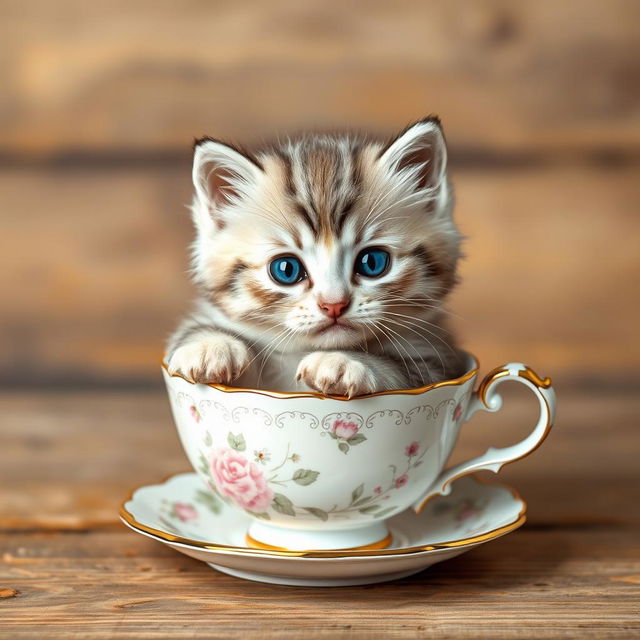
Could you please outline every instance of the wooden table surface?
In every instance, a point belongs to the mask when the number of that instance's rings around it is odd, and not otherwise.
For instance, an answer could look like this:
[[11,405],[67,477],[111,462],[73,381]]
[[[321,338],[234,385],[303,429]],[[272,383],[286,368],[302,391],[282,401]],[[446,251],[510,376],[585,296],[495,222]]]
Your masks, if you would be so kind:
[[[6,392],[0,399],[3,424],[0,437],[0,637],[118,638],[122,637],[223,638],[379,637],[383,631],[388,637],[539,637],[640,637],[640,517],[638,479],[640,399],[635,391],[559,388],[559,420],[548,440],[532,457],[504,469],[500,478],[515,487],[529,503],[528,522],[518,531],[409,578],[386,584],[343,588],[296,588],[254,583],[227,576],[125,528],[116,517],[119,503],[132,486],[151,483],[188,467],[173,428],[166,399],[162,391],[112,392]],[[514,391],[500,416],[483,416],[465,429],[456,456],[474,455],[488,444],[504,444],[526,433],[534,402]]]

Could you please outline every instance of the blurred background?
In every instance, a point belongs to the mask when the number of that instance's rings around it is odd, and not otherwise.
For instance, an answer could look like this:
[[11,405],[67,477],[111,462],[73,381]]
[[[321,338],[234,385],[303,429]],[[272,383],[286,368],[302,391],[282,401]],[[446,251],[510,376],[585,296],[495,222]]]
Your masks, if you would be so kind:
[[[279,633],[297,623],[375,637],[380,609],[361,604],[375,592],[366,591],[333,605],[327,595],[289,592],[269,609],[269,593],[222,576],[131,532],[118,521],[118,505],[132,488],[189,468],[173,427],[159,366],[165,340],[194,296],[187,278],[192,140],[206,134],[246,145],[309,128],[359,128],[386,137],[432,112],[442,116],[457,195],[456,218],[466,238],[461,284],[449,302],[464,346],[479,355],[482,374],[502,363],[520,359],[554,380],[559,396],[558,425],[540,451],[499,474],[530,502],[526,528],[503,543],[487,546],[367,601],[403,602],[397,634],[458,633],[460,603],[480,602],[483,614],[466,616],[464,637],[585,636],[632,632],[638,625],[638,483],[640,391],[640,2],[636,0],[367,0],[175,1],[163,0],[0,0],[0,594],[7,637],[53,634],[81,628],[85,637],[197,634],[264,637],[267,616]],[[525,389],[510,390],[501,415],[482,415],[462,432],[452,463],[526,436],[537,408]]]
[[307,128],[357,127],[387,136],[429,112],[442,116],[450,147],[450,161],[458,197],[457,220],[467,237],[461,285],[451,301],[465,346],[477,353],[485,370],[505,361],[522,359],[563,386],[632,385],[640,362],[639,324],[640,148],[640,4],[635,1],[487,1],[297,2],[112,1],[103,5],[70,0],[19,2],[0,2],[0,214],[2,218],[0,288],[0,382],[5,387],[77,388],[161,387],[159,363],[165,338],[187,307],[192,294],[186,273],[189,219],[191,143],[194,137],[206,134],[245,144]]

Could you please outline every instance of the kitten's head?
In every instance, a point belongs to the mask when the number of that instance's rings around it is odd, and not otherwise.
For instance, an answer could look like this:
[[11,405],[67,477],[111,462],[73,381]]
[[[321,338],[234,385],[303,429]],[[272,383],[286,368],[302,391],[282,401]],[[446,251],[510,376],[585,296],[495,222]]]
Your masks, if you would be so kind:
[[430,117],[409,127],[387,145],[352,135],[311,135],[276,145],[252,155],[208,137],[196,142],[193,172],[195,196],[192,208],[197,234],[193,254],[193,273],[208,298],[241,332],[278,340],[282,350],[356,348],[401,331],[425,333],[424,325],[411,318],[429,319],[453,285],[459,252],[459,234],[451,216],[452,196],[446,169],[446,147],[439,120]]

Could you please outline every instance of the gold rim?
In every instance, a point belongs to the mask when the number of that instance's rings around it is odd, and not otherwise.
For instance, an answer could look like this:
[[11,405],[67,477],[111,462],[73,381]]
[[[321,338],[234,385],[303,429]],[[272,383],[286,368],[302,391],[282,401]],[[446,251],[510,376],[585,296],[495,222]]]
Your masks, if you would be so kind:
[[[392,544],[393,538],[390,533],[383,538],[373,543],[354,547],[335,549],[331,550],[335,552],[354,551],[358,550],[365,551],[384,549]],[[290,551],[285,547],[281,547],[267,544],[260,541],[253,537],[248,532],[244,536],[249,547],[256,549],[261,549],[269,551]]]
[[[520,460],[530,455],[538,449],[546,439],[553,427],[553,423],[551,419],[551,408],[546,398],[543,394],[539,394],[539,398],[543,401],[549,417],[546,423],[544,432],[536,445],[532,449],[517,457],[507,461],[502,464],[501,468],[507,465]],[[477,392],[483,403],[487,407],[486,395],[488,388],[496,379],[510,375],[508,370],[502,367],[498,367],[485,376],[479,387]],[[552,382],[550,377],[541,378],[531,369],[525,365],[525,368],[518,372],[518,376],[532,382],[537,388],[547,389],[551,388]],[[447,484],[449,484],[465,474],[462,474],[451,479]]]
[[[146,486],[137,487],[133,489],[121,504],[119,511],[120,518],[133,529],[152,536],[161,541],[172,543],[176,543],[211,551],[235,552],[244,555],[262,555],[284,557],[313,558],[366,557],[385,555],[405,555],[427,551],[457,547],[488,541],[497,538],[518,528],[526,521],[526,503],[517,491],[511,487],[494,481],[471,475],[476,482],[505,489],[521,504],[520,512],[513,522],[480,535],[460,539],[443,543],[424,545],[399,549],[359,550],[306,550],[300,551],[278,550],[267,550],[229,545],[208,543],[171,534],[140,523],[136,519],[126,508],[126,504],[131,501],[136,491]],[[160,486],[176,475],[181,474],[173,474],[163,480],[160,484],[151,486]]]
[[475,377],[479,369],[478,360],[471,354],[465,352],[466,356],[470,359],[472,368],[460,377],[430,384],[420,387],[377,392],[352,398],[336,395],[327,395],[311,391],[291,392],[231,386],[213,383],[196,383],[180,373],[171,373],[166,362],[162,360],[160,364],[169,376],[181,378],[190,384],[202,384],[226,393],[248,392],[280,399],[309,398],[329,399],[346,401],[391,395],[418,395],[435,388],[461,385]]

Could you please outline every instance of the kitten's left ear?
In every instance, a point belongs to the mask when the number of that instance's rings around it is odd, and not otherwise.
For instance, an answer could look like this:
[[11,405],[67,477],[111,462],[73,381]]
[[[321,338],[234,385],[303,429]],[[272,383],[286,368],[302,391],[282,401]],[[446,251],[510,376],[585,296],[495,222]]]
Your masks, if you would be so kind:
[[248,193],[258,180],[262,173],[262,169],[257,160],[235,147],[211,138],[203,138],[196,141],[194,146],[193,179],[196,195],[201,210],[220,226],[222,224],[221,211],[225,206],[238,200]]
[[429,117],[412,125],[407,128],[381,151],[379,160],[390,172],[403,172],[409,180],[413,182],[416,189],[437,191],[446,178],[447,158],[446,144],[440,122],[437,117]]

